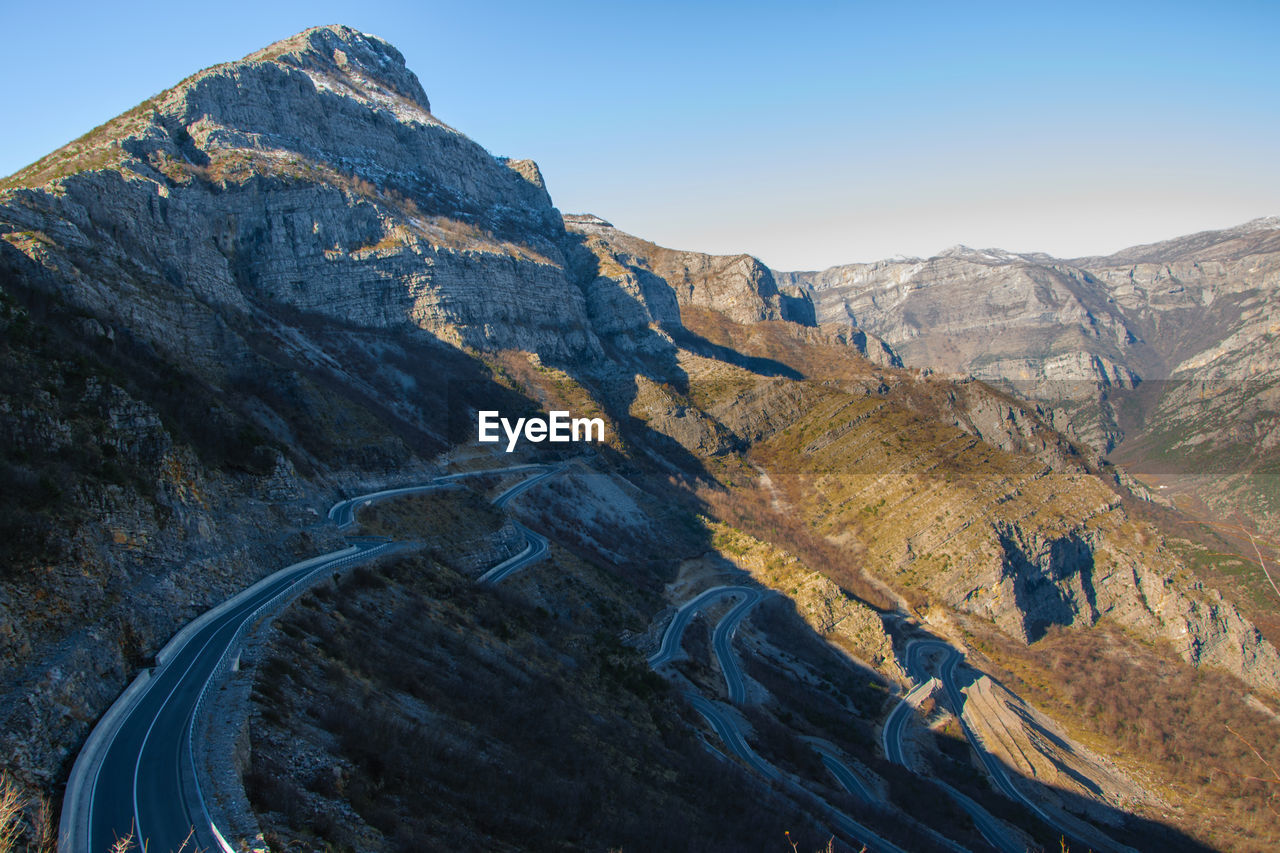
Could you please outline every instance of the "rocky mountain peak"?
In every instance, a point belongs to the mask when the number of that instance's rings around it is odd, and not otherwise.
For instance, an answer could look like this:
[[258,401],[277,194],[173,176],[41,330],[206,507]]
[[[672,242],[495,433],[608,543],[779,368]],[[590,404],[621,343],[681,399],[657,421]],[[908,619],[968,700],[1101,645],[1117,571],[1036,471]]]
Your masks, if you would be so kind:
[[546,192],[546,187],[544,178],[536,162],[531,159],[514,159],[502,157],[498,160],[514,171],[539,190]]
[[[263,152],[325,162],[342,171],[379,184],[389,179],[413,196],[413,185],[437,170],[439,156],[405,150],[435,145],[441,133],[455,137],[465,147],[479,148],[430,114],[430,102],[416,75],[406,67],[403,55],[386,41],[342,25],[308,29],[237,61],[215,66],[193,75],[154,100],[152,111],[175,143],[210,154],[213,149],[249,151],[257,160]],[[200,151],[184,150],[181,155],[196,163],[203,161]],[[454,197],[473,195],[468,186],[450,188]],[[537,206],[550,207],[539,188],[533,188]],[[478,159],[493,160],[485,151]]]
[[246,57],[246,62],[269,61],[301,70],[314,77],[343,80],[407,99],[429,113],[429,100],[416,75],[407,68],[404,57],[394,46],[379,38],[342,25],[330,25],[311,28],[275,43]]

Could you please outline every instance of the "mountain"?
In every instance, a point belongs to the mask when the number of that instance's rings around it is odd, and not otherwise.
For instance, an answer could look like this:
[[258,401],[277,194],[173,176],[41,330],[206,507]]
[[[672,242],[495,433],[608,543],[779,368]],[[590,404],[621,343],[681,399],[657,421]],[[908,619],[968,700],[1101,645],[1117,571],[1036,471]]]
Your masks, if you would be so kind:
[[848,320],[883,338],[908,364],[995,381],[1055,408],[1054,421],[1137,472],[1149,474],[1190,505],[1208,506],[1213,517],[1227,521],[1238,513],[1257,529],[1275,536],[1280,522],[1274,446],[1275,391],[1280,365],[1275,356],[1277,292],[1280,287],[1280,218],[1267,217],[1227,230],[1204,232],[1164,242],[1129,248],[1108,256],[1062,260],[1043,255],[954,247],[933,258],[838,266],[819,272],[775,273],[776,280],[812,292],[819,321]]
[[[1034,379],[1085,379],[1088,389],[1147,386],[1154,367],[1208,353],[1211,334],[1159,361],[1152,337],[1212,303],[1227,325],[1255,330],[1256,288],[1226,292],[1269,231],[1241,232],[1205,293],[1167,314],[1151,288],[1104,299],[1107,265],[958,249],[941,258],[848,271],[848,282],[881,282],[831,307],[845,272],[777,274],[754,258],[660,248],[589,214],[561,216],[534,162],[497,158],[434,116],[422,86],[389,43],[345,27],[320,27],[196,74],[0,183],[2,555],[0,656],[3,768],[29,790],[57,801],[79,748],[118,695],[186,622],[277,568],[344,544],[327,511],[340,499],[462,472],[439,492],[359,509],[363,535],[398,539],[405,551],[325,578],[254,631],[192,739],[205,744],[195,771],[224,824],[252,845],[392,849],[658,846],[700,850],[824,843],[829,836],[923,850],[1001,843],[1051,848],[1065,834],[1082,846],[1262,849],[1278,840],[1255,763],[1280,758],[1269,728],[1280,701],[1280,659],[1266,610],[1228,583],[1225,545],[1061,428],[1063,401],[1037,402],[953,373],[1023,359]],[[526,415],[565,409],[604,420],[607,441],[587,448],[528,444],[512,455],[475,440],[478,409]],[[477,582],[491,566],[521,554],[522,528],[548,540],[546,557],[496,586]],[[683,658],[657,663],[666,632],[684,625]],[[545,478],[516,495],[521,463],[543,463]],[[1226,242],[1186,242],[1193,269]],[[42,824],[34,807],[24,837],[37,848]],[[908,707],[895,751],[885,733]],[[982,330],[986,347],[947,340]],[[921,354],[954,359],[919,370]]]

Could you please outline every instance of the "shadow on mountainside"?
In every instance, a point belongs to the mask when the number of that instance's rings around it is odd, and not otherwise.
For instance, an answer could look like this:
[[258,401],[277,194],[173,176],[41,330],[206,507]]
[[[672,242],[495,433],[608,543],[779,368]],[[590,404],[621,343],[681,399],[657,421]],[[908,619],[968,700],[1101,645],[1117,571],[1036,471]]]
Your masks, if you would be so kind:
[[694,353],[742,368],[764,377],[772,377],[799,380],[805,378],[799,371],[779,361],[768,358],[743,354],[731,348],[714,343],[684,327],[680,326],[666,329],[678,345]]
[[[991,752],[990,756],[1014,785],[1040,803],[1061,826],[1053,828],[1029,811],[1023,803],[1012,801],[992,784],[964,736],[957,731],[938,729],[936,725],[930,730],[940,758],[929,762],[929,769],[942,781],[951,784],[972,797],[991,814],[1032,834],[1047,850],[1056,847],[1057,832],[1065,830],[1070,848],[1108,850],[1120,845],[1141,851],[1155,849],[1193,853],[1208,853],[1215,849],[1169,825],[1123,810],[1106,802],[1029,775]],[[1035,750],[1034,741],[1042,739],[1058,753],[1042,753],[1042,760],[1086,790],[1105,798],[1101,785],[1063,759],[1079,749],[1033,719],[1025,706],[1010,706],[1014,726],[1029,726],[1030,750]],[[1000,680],[962,662],[954,669],[954,684],[960,695],[961,707],[952,710],[949,699],[943,700],[945,708],[964,714],[971,700],[966,690],[986,678],[996,690],[1006,690]],[[916,725],[923,728],[930,724],[916,712]],[[927,669],[936,675],[938,659]]]

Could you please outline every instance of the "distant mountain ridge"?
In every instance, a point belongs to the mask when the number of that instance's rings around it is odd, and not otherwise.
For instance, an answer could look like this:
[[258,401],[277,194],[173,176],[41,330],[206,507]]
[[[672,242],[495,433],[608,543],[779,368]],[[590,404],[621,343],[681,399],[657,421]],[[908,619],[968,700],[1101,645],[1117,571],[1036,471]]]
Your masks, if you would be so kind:
[[[1280,492],[1274,477],[1275,390],[1280,381],[1280,217],[1269,216],[1237,226],[1124,249],[1109,256],[1060,259],[1041,254],[953,247],[934,257],[837,266],[817,272],[773,273],[779,283],[805,289],[813,296],[818,322],[848,321],[884,339],[908,365],[976,376],[1054,405],[1055,422],[1107,453],[1119,448],[1119,458],[1138,467],[1213,472],[1218,481],[1198,484],[1194,492],[1225,516],[1239,509],[1272,533],[1280,529]],[[1239,399],[1243,382],[1250,383],[1249,403]]]

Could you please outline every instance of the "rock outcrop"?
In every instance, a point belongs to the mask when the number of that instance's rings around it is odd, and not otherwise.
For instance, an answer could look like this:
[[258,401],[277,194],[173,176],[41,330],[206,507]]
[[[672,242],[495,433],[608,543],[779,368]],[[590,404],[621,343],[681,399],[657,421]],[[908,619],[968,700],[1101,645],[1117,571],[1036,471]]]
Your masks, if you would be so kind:
[[[599,289],[618,288],[634,298],[652,323],[679,323],[678,308],[689,306],[714,310],[739,323],[785,319],[805,325],[814,325],[815,313],[808,294],[799,289],[781,292],[772,272],[757,259],[748,255],[717,256],[663,248],[614,228],[610,223],[593,215],[565,216],[565,226],[580,237],[583,246],[597,259]],[[606,307],[617,310],[612,302]]]
[[[67,272],[75,282],[60,291],[94,313],[122,319],[199,363],[221,358],[209,318],[178,316],[171,308],[194,301],[216,311],[250,312],[252,304],[268,301],[367,329],[421,329],[451,343],[482,348],[521,348],[564,359],[598,355],[600,345],[589,330],[582,291],[565,275],[560,218],[533,164],[498,160],[469,139],[435,119],[420,85],[395,48],[373,37],[339,27],[310,30],[249,57],[200,72],[122,119],[11,177],[0,200],[0,227],[8,243],[43,265]],[[115,305],[127,291],[152,295],[146,304]]]

